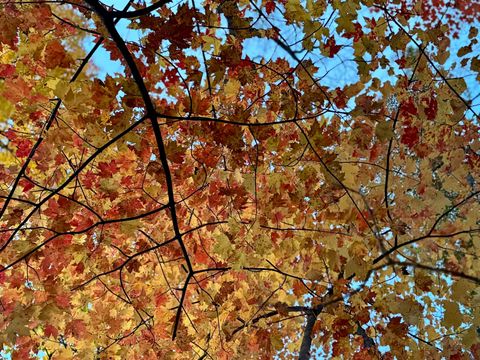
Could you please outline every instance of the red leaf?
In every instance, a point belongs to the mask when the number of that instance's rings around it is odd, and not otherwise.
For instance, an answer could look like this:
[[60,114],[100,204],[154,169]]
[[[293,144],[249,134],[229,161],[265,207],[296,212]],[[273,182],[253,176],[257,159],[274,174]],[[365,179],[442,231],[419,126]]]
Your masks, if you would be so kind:
[[196,250],[194,253],[195,258],[196,262],[203,264],[208,264],[211,260],[207,253],[200,248],[196,248]]
[[57,40],[53,40],[46,46],[45,51],[45,64],[48,69],[53,69],[59,66],[62,67],[68,67],[71,61],[70,57],[66,52],[62,44]]
[[404,323],[401,323],[401,317],[396,316],[392,318],[387,326],[387,328],[395,334],[400,337],[405,337],[407,333],[408,329],[408,325]]
[[100,171],[99,175],[104,178],[106,178],[110,177],[115,173],[117,172],[117,166],[115,161],[113,159],[112,161],[108,163],[106,162],[102,162],[98,163],[98,168]]
[[396,63],[399,65],[400,69],[404,69],[406,66],[406,64],[407,62],[405,57],[402,57],[402,58],[395,60],[395,64]]
[[347,98],[344,92],[338,87],[335,89],[336,95],[333,99],[333,101],[338,108],[341,109],[346,108]]
[[274,1],[267,1],[265,5],[266,13],[269,14],[270,14],[275,10],[276,6],[276,5]]
[[72,320],[67,326],[65,330],[65,333],[73,336],[80,339],[81,338],[85,335],[87,331],[86,326],[83,320],[76,319],[78,320]]
[[57,329],[52,325],[49,324],[45,326],[44,333],[47,338],[48,337],[53,336],[51,337],[56,338],[57,337],[59,333]]
[[164,73],[164,77],[163,81],[166,86],[172,86],[176,84],[179,80],[178,72],[177,69],[166,69]]
[[166,39],[173,45],[181,49],[189,48],[193,35],[193,11],[185,4],[179,7],[177,14],[173,15],[161,26],[156,34],[159,38]]
[[354,43],[355,42],[359,41],[364,34],[363,30],[362,29],[362,25],[358,23],[355,23],[354,25],[355,31],[346,33],[343,35],[341,35],[345,38],[350,39],[348,38],[353,38]]
[[155,301],[156,307],[160,307],[167,303],[168,299],[168,296],[166,294],[160,293],[155,295]]
[[12,141],[16,139],[17,137],[16,133],[11,129],[7,130],[4,134],[7,138],[8,140]]
[[55,244],[57,248],[63,248],[68,246],[72,243],[73,237],[72,235],[63,235],[58,237]]
[[401,143],[405,144],[406,145],[410,148],[411,148],[416,145],[419,141],[419,131],[417,127],[408,125],[404,129],[403,133],[401,137]]
[[335,332],[332,337],[337,340],[343,337],[345,337],[352,333],[352,327],[348,319],[339,318],[334,321],[332,327]]
[[68,294],[64,293],[63,294],[59,294],[55,296],[55,301],[57,305],[61,308],[66,309],[70,307],[70,297]]
[[438,104],[436,98],[432,96],[431,96],[425,99],[425,101],[427,106],[426,106],[424,110],[425,114],[426,115],[428,120],[434,120],[436,116],[438,108]]
[[344,353],[343,343],[338,341],[334,341],[332,345],[332,355],[336,357],[339,356]]
[[4,78],[3,79],[11,77],[15,72],[15,66],[10,64],[0,64],[0,78]]
[[336,54],[338,53],[341,48],[341,45],[337,45],[335,40],[333,36],[332,36],[327,40],[326,47],[328,48],[329,52],[329,57],[331,58]]
[[15,141],[15,143],[17,147],[16,156],[21,157],[26,157],[30,154],[31,146],[32,144],[30,140],[24,139],[19,139]]
[[[6,279],[6,275],[5,272],[0,272],[0,284],[3,284],[4,283]],[[1,264],[0,266],[0,270],[3,270],[4,268]]]
[[74,231],[82,231],[91,227],[94,223],[92,219],[86,215],[81,213],[78,213],[70,223],[74,228]]
[[409,99],[401,104],[401,109],[403,114],[406,115],[417,115],[418,113],[413,97],[410,97]]
[[19,185],[23,187],[23,192],[27,192],[34,187],[34,184],[30,181],[27,179],[22,179],[19,181]]

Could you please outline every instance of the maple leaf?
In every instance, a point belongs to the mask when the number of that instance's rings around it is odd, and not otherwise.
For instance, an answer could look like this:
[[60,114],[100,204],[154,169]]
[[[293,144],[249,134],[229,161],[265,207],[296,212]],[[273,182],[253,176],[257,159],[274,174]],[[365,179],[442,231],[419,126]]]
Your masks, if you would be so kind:
[[35,186],[32,182],[27,179],[21,179],[19,183],[20,186],[22,186],[24,192],[27,192]]
[[341,47],[341,45],[337,45],[334,37],[332,36],[330,37],[329,37],[325,45],[328,50],[328,56],[332,58],[335,55],[340,51]]
[[270,0],[266,2],[265,7],[266,13],[269,14],[273,13],[275,11],[276,7],[275,1],[271,0]]
[[438,105],[437,101],[433,95],[429,97],[428,97],[424,100],[426,104],[424,111],[426,115],[428,120],[434,120],[436,117],[438,109]]
[[53,69],[58,66],[64,67],[68,67],[71,61],[69,54],[65,50],[61,43],[57,40],[53,40],[46,45],[45,50],[45,61],[47,68]]
[[85,322],[79,319],[74,319],[67,324],[66,329],[66,334],[72,335],[73,336],[77,338],[81,338],[86,332],[86,327]]
[[7,78],[12,77],[15,72],[16,67],[14,65],[8,64],[0,64],[0,78],[4,78],[3,79]]
[[26,139],[17,138],[13,143],[16,145],[17,149],[15,153],[16,155],[17,156],[21,158],[26,157],[29,155],[32,147],[32,143],[30,140]]
[[332,327],[334,331],[334,336],[333,334],[334,339],[338,340],[339,339],[347,336],[351,334],[352,332],[352,325],[351,325],[349,320],[347,319],[340,318],[335,320]]
[[402,323],[401,318],[402,317],[392,317],[388,323],[387,328],[395,334],[396,336],[401,337],[405,337],[407,336],[408,326],[404,323]]
[[408,116],[408,115],[413,116],[413,115],[417,115],[418,111],[415,103],[413,98],[411,97],[409,97],[407,101],[404,101],[401,105],[402,112]]
[[401,136],[401,142],[411,148],[416,145],[419,141],[419,130],[416,126],[412,125],[408,124],[410,125],[405,126],[403,130],[403,134]]
[[337,87],[335,90],[336,94],[335,98],[333,100],[336,106],[341,109],[345,108],[347,103],[347,96],[341,89]]

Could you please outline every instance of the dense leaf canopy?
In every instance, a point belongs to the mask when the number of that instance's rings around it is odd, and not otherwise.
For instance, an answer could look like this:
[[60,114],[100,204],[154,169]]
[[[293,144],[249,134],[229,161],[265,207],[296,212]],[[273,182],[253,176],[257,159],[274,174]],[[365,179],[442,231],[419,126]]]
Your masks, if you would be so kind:
[[269,359],[273,358],[416,359],[480,359],[480,171],[479,106],[475,104],[480,79],[478,1],[347,0],[193,0],[113,3],[105,4],[97,0],[45,1],[0,1],[0,340],[5,354],[19,360],[35,355],[55,359]]

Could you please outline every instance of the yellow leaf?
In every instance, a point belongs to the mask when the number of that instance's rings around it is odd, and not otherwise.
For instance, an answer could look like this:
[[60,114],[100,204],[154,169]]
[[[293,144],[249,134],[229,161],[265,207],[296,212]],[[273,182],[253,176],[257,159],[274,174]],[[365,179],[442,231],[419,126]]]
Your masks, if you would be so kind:
[[461,94],[465,91],[467,87],[464,79],[462,78],[458,78],[454,79],[448,80],[449,84],[454,88],[457,93]]
[[422,313],[423,309],[421,305],[413,299],[408,297],[401,301],[395,302],[395,310],[392,309],[392,311],[398,311],[403,317],[406,322],[413,325],[420,325],[420,322],[423,318]]
[[391,122],[381,121],[377,123],[375,130],[375,135],[382,141],[387,141],[391,139],[394,135],[394,133],[392,129]]
[[471,60],[471,64],[470,69],[473,71],[480,72],[480,58],[474,58]]
[[479,337],[477,334],[477,330],[476,326],[471,326],[469,330],[466,332],[462,334],[462,342],[465,347],[465,348],[469,348],[474,344],[479,342]]
[[342,165],[342,171],[345,175],[345,178],[343,182],[345,186],[352,188],[358,186],[357,176],[359,172],[359,168],[356,164],[346,163]]
[[124,234],[129,235],[131,236],[135,234],[139,227],[139,220],[129,220],[131,221],[126,221],[122,222],[120,226],[121,230]]
[[220,52],[221,42],[220,40],[213,36],[205,35],[202,37],[203,43],[203,50],[208,51],[210,51],[213,46],[213,54],[216,55]]
[[471,45],[469,46],[464,46],[459,49],[457,53],[457,56],[461,57],[471,52],[472,50]]
[[395,51],[405,49],[406,46],[410,40],[409,39],[407,35],[402,32],[398,32],[397,34],[393,35],[389,43],[391,48]]
[[65,95],[70,89],[69,83],[67,81],[59,80],[56,84],[54,89],[53,92],[55,96],[61,99],[63,99]]
[[309,16],[300,3],[300,0],[288,0],[286,4],[285,3],[286,16],[290,21],[297,22],[301,22],[309,20]]
[[228,258],[228,256],[233,250],[232,244],[231,243],[228,237],[224,234],[218,231],[215,237],[215,244],[213,249],[216,254],[221,256],[224,259]]
[[473,290],[475,286],[470,282],[464,279],[459,279],[453,284],[451,288],[452,292],[452,299],[456,301],[461,301],[463,302],[467,300],[469,296],[471,290]]
[[324,278],[325,272],[322,270],[318,268],[310,268],[305,275],[306,278],[313,281],[317,280],[321,280]]
[[233,179],[240,184],[243,183],[243,177],[241,173],[239,168],[236,168],[233,175]]
[[232,269],[235,270],[239,270],[243,267],[247,265],[247,258],[244,252],[243,252],[238,253],[237,251],[237,255],[232,264]]
[[13,107],[11,103],[2,97],[0,95],[0,121],[3,121],[9,118],[13,110]]
[[445,310],[444,317],[442,323],[446,328],[452,327],[457,328],[462,322],[463,315],[460,312],[458,304],[455,302],[447,301],[443,302]]
[[227,83],[224,88],[225,97],[230,100],[237,98],[241,84],[239,80],[235,79],[230,79]]
[[356,257],[354,257],[350,259],[349,260],[345,266],[345,270],[344,277],[348,278],[353,275],[357,278],[361,279],[365,277],[368,271],[368,264],[363,260]]

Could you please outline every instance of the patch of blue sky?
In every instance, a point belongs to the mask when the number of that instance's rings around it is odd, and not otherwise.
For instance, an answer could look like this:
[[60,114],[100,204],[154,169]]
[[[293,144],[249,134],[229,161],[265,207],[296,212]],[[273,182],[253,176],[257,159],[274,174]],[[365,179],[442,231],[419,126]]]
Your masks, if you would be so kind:
[[2,349],[0,351],[0,360],[11,360],[12,356],[11,357],[12,348],[8,347],[9,346],[4,345]]
[[[313,50],[306,50],[303,46],[302,40],[308,35],[303,33],[302,29],[294,24],[286,24],[283,15],[279,14],[278,8],[268,17],[268,21],[264,19],[258,21],[255,27],[259,29],[267,29],[273,26],[278,30],[279,40],[289,47],[294,54],[295,57],[281,46],[275,41],[271,39],[255,37],[244,40],[243,57],[249,56],[252,60],[261,61],[274,61],[280,58],[286,59],[292,67],[298,67],[298,60],[311,60],[319,69],[320,77],[317,76],[316,80],[321,80],[321,85],[331,88],[342,87],[349,84],[355,83],[358,79],[355,63],[350,60],[353,58],[353,49],[349,47],[344,47],[333,59],[322,55],[319,49],[320,44],[317,39],[313,40]],[[329,4],[324,14],[319,20],[325,28],[334,25],[335,13]]]

